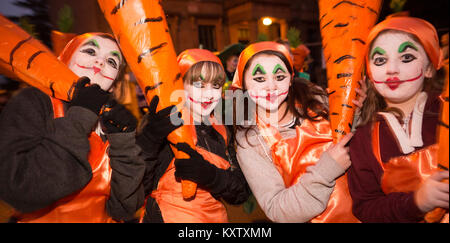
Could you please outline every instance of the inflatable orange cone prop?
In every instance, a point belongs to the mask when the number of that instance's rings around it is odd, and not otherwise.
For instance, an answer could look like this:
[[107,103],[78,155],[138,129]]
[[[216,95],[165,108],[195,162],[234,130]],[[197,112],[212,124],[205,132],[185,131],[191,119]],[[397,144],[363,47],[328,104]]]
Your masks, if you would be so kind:
[[[160,99],[158,106],[158,110],[173,105],[181,106],[181,103],[170,99],[174,90],[184,90],[182,77],[177,62],[177,58],[168,28],[164,12],[159,0],[97,0],[118,42],[130,68],[136,77],[139,85],[144,92],[148,103],[154,95],[158,95]],[[168,136],[168,140],[174,144],[182,142],[187,143],[193,148],[195,147],[192,140],[191,132],[188,127],[182,126],[173,132]],[[182,180],[183,197],[187,199],[191,198],[195,195],[197,186],[194,182]],[[172,147],[176,158],[187,158],[188,156]]]
[[0,73],[8,77],[21,80],[51,96],[62,100],[69,101],[73,92],[73,87],[79,77],[72,72],[66,65],[57,59],[53,52],[40,42],[32,37],[22,29],[4,17],[0,15],[0,46],[1,50],[0,55]]
[[352,102],[356,97],[356,93],[355,89],[362,78],[362,74],[365,57],[364,55],[366,40],[370,30],[376,22],[379,16],[382,0],[353,0],[349,1],[335,0],[319,0],[320,22],[324,55],[326,61],[329,97],[330,109],[330,118],[333,135],[333,140],[335,143],[351,131],[355,108]]

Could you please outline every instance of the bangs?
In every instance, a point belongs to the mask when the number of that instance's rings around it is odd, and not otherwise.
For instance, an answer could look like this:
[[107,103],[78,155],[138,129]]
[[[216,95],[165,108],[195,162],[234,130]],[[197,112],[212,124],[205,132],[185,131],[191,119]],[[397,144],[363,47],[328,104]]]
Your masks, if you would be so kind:
[[[195,64],[188,70],[183,78],[184,82],[191,84],[197,81],[201,81],[206,84],[210,83],[213,84],[217,84],[223,86],[225,82],[225,73],[221,65],[215,62],[207,61],[203,61]],[[202,70],[205,69],[205,74],[203,78],[202,74]]]

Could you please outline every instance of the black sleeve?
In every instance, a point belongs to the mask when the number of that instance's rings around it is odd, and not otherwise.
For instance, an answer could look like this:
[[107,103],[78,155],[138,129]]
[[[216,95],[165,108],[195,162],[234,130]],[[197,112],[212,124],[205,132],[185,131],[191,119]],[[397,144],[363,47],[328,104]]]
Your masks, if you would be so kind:
[[136,145],[135,138],[135,132],[131,132],[129,133],[121,133],[107,134],[107,137],[110,144],[109,154],[110,160],[110,164],[112,169],[110,198],[107,202],[106,207],[107,211],[112,218],[119,221],[131,221],[135,219],[135,215],[137,211],[144,203],[145,198],[144,189],[142,182],[145,170],[145,163],[139,155],[140,153],[140,148]]
[[216,198],[221,198],[230,204],[235,205],[243,203],[247,200],[250,195],[250,189],[242,172],[236,157],[236,152],[233,146],[229,145],[227,149],[230,160],[231,167],[227,170],[217,169],[216,172],[216,176],[214,182],[206,187],[210,188],[214,188],[211,191],[211,195]]
[[84,187],[92,177],[91,167],[87,159],[89,150],[88,135],[98,119],[97,115],[87,109],[79,107],[72,107],[66,112],[65,117],[54,119],[52,106],[48,96],[35,88],[26,88],[10,100],[0,116],[0,198],[18,210],[25,213],[34,211],[45,207],[66,196]]
[[155,144],[144,135],[143,134],[139,134],[136,139],[136,143],[141,149],[140,156],[143,160],[145,164],[145,172],[143,180],[145,191],[145,195],[149,195],[156,186],[157,184],[157,171],[159,170],[161,159],[158,158],[163,150],[167,150],[166,146],[159,144]]
[[140,155],[145,163],[145,172],[143,180],[144,190],[145,188],[145,194],[147,198],[146,207],[146,212],[143,221],[145,223],[164,223],[159,207],[155,199],[150,196],[153,190],[156,190],[160,179],[163,176],[174,157],[172,150],[167,142],[164,144],[155,146],[154,144],[143,143],[144,140],[137,139],[141,145],[142,150]]
[[146,140],[138,138],[137,142],[142,150],[140,154],[145,163],[145,172],[143,182],[145,190],[145,195],[149,195],[157,188],[159,179],[163,176],[166,171],[167,167],[169,167],[170,163],[174,157],[172,150],[170,147],[168,142],[160,145],[156,145],[148,143],[146,143]]

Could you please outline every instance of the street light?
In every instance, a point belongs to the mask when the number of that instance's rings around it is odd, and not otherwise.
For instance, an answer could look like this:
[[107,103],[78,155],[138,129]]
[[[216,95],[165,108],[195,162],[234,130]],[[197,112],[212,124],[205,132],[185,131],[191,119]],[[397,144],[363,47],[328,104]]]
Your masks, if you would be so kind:
[[268,26],[272,24],[272,19],[268,17],[267,17],[263,19],[263,24],[266,26]]

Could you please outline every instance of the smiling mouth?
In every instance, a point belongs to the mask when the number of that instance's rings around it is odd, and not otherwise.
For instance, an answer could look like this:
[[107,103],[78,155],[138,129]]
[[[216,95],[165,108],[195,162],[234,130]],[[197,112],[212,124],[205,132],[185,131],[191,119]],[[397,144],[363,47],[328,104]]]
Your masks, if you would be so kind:
[[114,79],[105,75],[104,76],[101,72],[101,69],[95,66],[91,67],[81,66],[83,65],[75,64],[79,67],[85,69],[89,69],[87,70],[92,69],[94,71],[94,75],[97,75],[95,74],[100,73],[101,76],[107,79],[115,81],[114,80]]
[[94,75],[100,72],[102,70],[100,68],[93,66],[94,74]]
[[200,104],[201,105],[203,109],[208,109],[213,103],[217,101],[218,100],[213,100],[205,102],[200,102],[195,100],[191,97],[188,98],[192,101],[192,102],[196,104]]
[[212,103],[213,102],[202,102],[201,105],[203,109],[208,109]]
[[287,94],[289,92],[287,91],[285,92],[284,92],[280,94],[272,94],[270,93],[265,96],[251,96],[255,99],[257,99],[261,98],[265,99],[271,103],[275,103],[278,99],[279,97]]
[[415,81],[419,79],[423,76],[423,70],[422,70],[419,76],[416,77],[408,80],[401,80],[397,77],[389,78],[385,81],[373,81],[378,84],[383,84],[383,83],[387,85],[391,90],[395,90],[403,83],[407,82],[411,82]]

